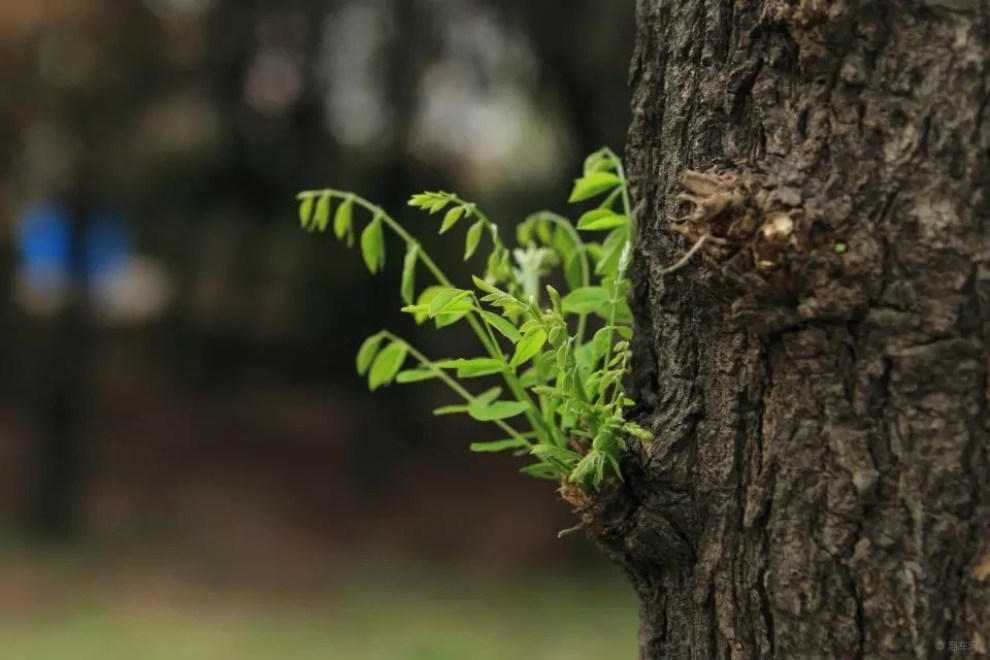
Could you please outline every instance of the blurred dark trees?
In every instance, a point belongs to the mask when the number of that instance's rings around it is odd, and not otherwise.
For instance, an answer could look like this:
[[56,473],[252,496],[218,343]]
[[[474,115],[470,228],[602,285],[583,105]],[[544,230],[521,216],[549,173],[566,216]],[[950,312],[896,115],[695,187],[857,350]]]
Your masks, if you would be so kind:
[[[5,227],[5,292],[15,290],[14,236],[19,211],[32,200],[55,199],[70,205],[78,238],[91,205],[111,205],[126,215],[140,252],[163,263],[173,294],[160,316],[138,328],[87,328],[92,314],[71,303],[54,316],[30,315],[10,297],[2,309],[6,374],[3,390],[33,411],[40,487],[32,508],[36,522],[51,531],[71,530],[83,466],[86,401],[92,384],[87,365],[101,345],[133,345],[138,354],[168,365],[173,377],[200,396],[218,397],[245,380],[354,386],[353,351],[363,337],[383,324],[408,325],[387,302],[395,289],[391,276],[366,278],[359,259],[296,227],[293,194],[302,187],[347,186],[400,211],[409,194],[424,189],[457,189],[508,221],[551,200],[562,200],[579,157],[600,145],[622,146],[627,124],[626,70],[631,50],[633,4],[537,0],[432,2],[425,0],[146,0],[142,2],[67,0],[42,9],[25,2],[0,31],[0,72],[6,82],[0,98],[0,150],[6,175],[0,191],[0,217]],[[369,493],[419,437],[431,437],[398,388],[365,407],[356,439],[357,469]],[[78,303],[86,305],[84,278],[79,278]]]

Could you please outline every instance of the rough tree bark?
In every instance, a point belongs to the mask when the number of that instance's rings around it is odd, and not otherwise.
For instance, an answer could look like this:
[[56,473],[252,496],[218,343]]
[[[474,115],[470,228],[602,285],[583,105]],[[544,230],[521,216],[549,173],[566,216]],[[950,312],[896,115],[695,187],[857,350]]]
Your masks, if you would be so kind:
[[[641,649],[643,658],[925,658],[987,651],[990,632],[990,427],[988,380],[990,361],[990,6],[978,0],[638,0],[638,40],[631,72],[634,95],[628,154],[638,227],[633,299],[638,321],[633,390],[657,439],[628,453],[626,482],[586,515],[607,553],[625,568],[641,599]],[[666,276],[659,272],[704,236],[710,236],[687,267]]]

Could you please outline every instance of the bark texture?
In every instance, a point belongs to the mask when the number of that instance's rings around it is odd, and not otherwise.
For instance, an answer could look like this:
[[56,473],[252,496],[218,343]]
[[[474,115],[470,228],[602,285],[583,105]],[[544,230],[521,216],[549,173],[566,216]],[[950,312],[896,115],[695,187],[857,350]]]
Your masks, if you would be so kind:
[[[628,155],[639,232],[632,303],[638,319],[633,391],[657,439],[628,453],[626,483],[599,501],[593,533],[628,573],[642,601],[642,658],[927,658],[987,652],[990,632],[990,348],[990,6],[977,0],[639,0],[637,44],[631,71],[634,95]],[[668,275],[660,273],[706,234],[706,242],[687,267]]]

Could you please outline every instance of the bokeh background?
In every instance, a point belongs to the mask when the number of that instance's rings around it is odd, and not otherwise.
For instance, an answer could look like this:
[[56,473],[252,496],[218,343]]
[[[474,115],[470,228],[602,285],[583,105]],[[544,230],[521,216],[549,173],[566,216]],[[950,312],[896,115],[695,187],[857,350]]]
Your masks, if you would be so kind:
[[632,48],[633,1],[529,0],[0,0],[0,537],[0,660],[517,659],[633,658],[637,615],[632,594],[581,535],[555,536],[574,521],[550,484],[519,475],[513,457],[470,454],[466,445],[492,436],[476,422],[429,414],[446,394],[428,386],[397,386],[370,395],[353,371],[353,355],[364,337],[388,325],[440,356],[471,344],[456,328],[425,334],[398,311],[396,250],[384,275],[370,278],[357,255],[325,236],[299,230],[294,197],[297,190],[327,185],[354,190],[394,211],[447,267],[460,273],[460,241],[434,237],[434,221],[408,211],[404,200],[423,189],[457,190],[506,226],[543,207],[560,211],[583,155],[605,145],[621,150],[629,117],[626,75]]

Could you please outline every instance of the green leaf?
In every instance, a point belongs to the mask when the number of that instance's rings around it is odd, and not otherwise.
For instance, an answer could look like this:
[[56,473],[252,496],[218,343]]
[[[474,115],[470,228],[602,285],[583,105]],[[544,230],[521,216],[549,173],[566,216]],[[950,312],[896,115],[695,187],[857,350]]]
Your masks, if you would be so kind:
[[580,252],[576,249],[566,258],[564,268],[564,275],[569,287],[573,290],[581,287],[584,283],[584,275]]
[[359,375],[364,375],[378,352],[379,348],[384,337],[380,332],[369,337],[363,342],[358,351],[356,361],[357,371]]
[[423,322],[427,317],[428,305],[418,304],[406,305],[400,308],[401,312],[414,314],[416,317],[416,321],[418,324]]
[[505,370],[506,366],[504,362],[496,358],[475,358],[473,359],[463,359],[458,362],[457,367],[457,374],[458,378],[468,378],[477,377],[499,373]]
[[482,405],[472,405],[468,407],[468,414],[473,418],[479,421],[492,421],[510,418],[521,414],[529,408],[529,403],[518,401],[496,401]]
[[353,232],[352,221],[352,198],[348,197],[338,206],[335,214],[333,225],[334,233],[337,239],[342,239],[347,235],[349,245],[352,241]]
[[598,171],[609,171],[614,169],[614,164],[608,156],[606,149],[600,149],[587,156],[584,162],[584,173],[587,174]]
[[466,238],[464,260],[468,260],[476,250],[481,238],[483,229],[485,224],[483,220],[479,220],[469,228]]
[[585,200],[608,191],[620,184],[621,180],[618,176],[610,172],[597,171],[589,174],[576,180],[574,187],[568,201],[572,203]]
[[552,227],[550,221],[542,218],[535,223],[535,228],[537,236],[543,245],[550,245],[552,241]]
[[539,319],[530,319],[524,323],[520,326],[519,331],[524,335],[529,333],[534,330],[543,326],[543,321]]
[[562,306],[565,313],[586,314],[596,312],[602,312],[609,301],[610,297],[607,291],[601,287],[583,287],[575,290],[566,295],[562,301]]
[[541,328],[537,328],[523,336],[516,346],[516,349],[511,362],[511,366],[518,366],[523,364],[537,354],[542,348],[546,342],[548,337],[547,332]]
[[[474,308],[473,302],[466,297],[463,299],[452,302],[443,309],[434,319],[437,329],[453,324],[471,312]],[[449,288],[435,285],[427,288],[421,293],[414,310],[416,314],[415,318],[417,323],[421,323],[429,318],[429,306],[440,293]]]
[[[631,311],[624,297],[615,302],[615,308],[613,318],[616,323],[631,323],[633,319]],[[607,312],[602,316],[607,320],[608,318],[608,313]]]
[[598,263],[595,268],[595,273],[599,275],[610,275],[615,274],[621,254],[629,237],[629,227],[620,227],[610,233],[602,244],[600,257]]
[[577,246],[577,244],[569,232],[558,226],[555,230],[553,238],[552,245],[564,262],[572,254]]
[[544,444],[533,446],[530,452],[542,461],[568,469],[576,465],[581,458],[580,454],[568,449]]
[[489,389],[474,397],[472,405],[476,406],[487,405],[495,401],[502,392],[502,388],[497,386]]
[[393,342],[379,352],[371,366],[369,373],[369,387],[372,391],[383,385],[389,384],[396,376],[405,360],[408,348],[404,342]]
[[458,373],[458,377],[464,378],[482,376],[500,372],[505,369],[505,363],[496,358],[457,358],[434,362],[433,366],[442,369],[456,369]]
[[446,288],[437,293],[429,303],[428,314],[429,318],[434,318],[450,307],[455,303],[469,296],[471,292],[466,290],[451,288]]
[[537,378],[539,382],[546,382],[555,376],[557,372],[556,359],[555,351],[547,351],[538,355],[534,361],[534,366],[537,373]]
[[594,350],[594,356],[596,363],[605,353],[608,346],[613,340],[613,328],[605,327],[598,330],[593,337],[591,344]]
[[395,378],[395,382],[402,384],[419,382],[432,379],[437,378],[438,374],[434,370],[426,368],[417,368],[415,369],[400,371]]
[[435,325],[437,329],[443,328],[453,324],[470,314],[471,308],[464,309],[460,306],[464,303],[470,305],[470,301],[464,300],[455,303],[437,316],[434,320]]
[[520,448],[524,448],[528,446],[524,440],[517,438],[510,438],[501,440],[475,443],[470,444],[470,450],[473,452],[498,452],[510,449]]
[[463,214],[464,210],[463,206],[457,206],[452,208],[446,213],[440,228],[439,233],[442,234],[450,229],[459,221]]
[[300,225],[303,229],[307,229],[310,223],[312,213],[315,202],[314,195],[310,194],[300,194],[299,215]]
[[574,467],[569,477],[570,480],[576,483],[586,485],[590,482],[595,488],[599,488],[604,479],[605,454],[599,451],[589,451]]
[[381,218],[375,217],[365,228],[362,233],[360,241],[363,258],[367,267],[372,274],[383,268],[385,255],[384,248],[384,239]]
[[415,295],[415,269],[419,252],[419,247],[417,244],[409,245],[404,261],[400,287],[400,294],[403,301],[408,305],[412,305]]
[[476,287],[488,294],[505,294],[503,292],[493,285],[476,276],[472,276],[472,279]]
[[533,464],[520,469],[520,472],[529,476],[546,479],[553,481],[559,481],[561,474],[559,468],[547,463],[542,463]]
[[330,207],[330,198],[329,194],[325,193],[319,197],[316,203],[315,210],[313,216],[313,221],[311,227],[323,232],[327,229],[329,221]]
[[559,313],[561,310],[561,299],[558,291],[550,284],[546,285],[546,289],[551,301],[554,311]]
[[439,285],[434,285],[426,288],[421,292],[417,300],[417,304],[408,308],[403,308],[403,311],[409,311],[415,313],[415,320],[417,324],[421,324],[429,318],[428,313],[429,305],[432,301],[434,297],[447,288]]
[[587,231],[594,231],[612,229],[629,225],[628,218],[624,215],[617,214],[609,209],[598,208],[587,212],[581,216],[577,225],[577,229]]
[[481,314],[486,323],[487,323],[514,344],[518,342],[523,337],[517,329],[512,323],[500,315],[487,311],[481,311]]

